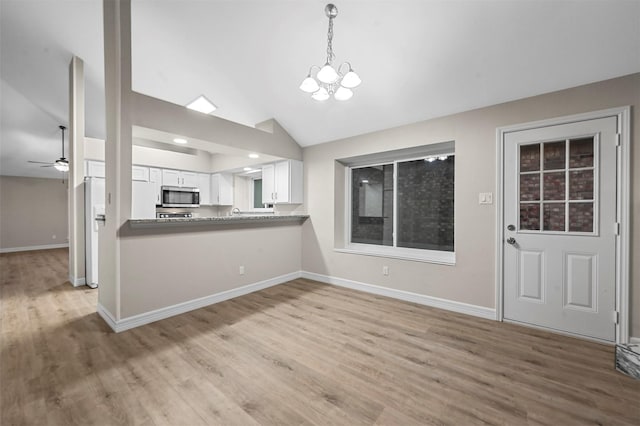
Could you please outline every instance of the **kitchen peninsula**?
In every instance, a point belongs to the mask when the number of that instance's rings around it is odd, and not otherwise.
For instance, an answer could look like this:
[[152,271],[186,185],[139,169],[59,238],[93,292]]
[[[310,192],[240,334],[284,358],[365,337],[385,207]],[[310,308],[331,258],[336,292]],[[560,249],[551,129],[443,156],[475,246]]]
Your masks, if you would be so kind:
[[131,219],[128,221],[130,228],[159,228],[183,226],[221,226],[242,224],[248,226],[255,224],[272,224],[274,225],[282,223],[293,222],[303,223],[310,216],[301,214],[283,215],[235,215],[229,216],[207,217],[175,218],[135,219]]

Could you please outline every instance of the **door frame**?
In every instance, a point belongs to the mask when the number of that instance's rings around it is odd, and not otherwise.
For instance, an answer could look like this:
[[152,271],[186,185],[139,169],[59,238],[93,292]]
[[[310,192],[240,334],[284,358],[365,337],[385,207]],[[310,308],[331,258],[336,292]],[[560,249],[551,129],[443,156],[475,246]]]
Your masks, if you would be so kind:
[[[520,131],[610,117],[616,117],[618,121],[618,137],[616,190],[617,194],[616,219],[619,224],[619,230],[616,240],[616,280],[615,284],[616,298],[616,310],[618,318],[615,333],[615,343],[624,344],[629,342],[629,334],[630,244],[630,220],[631,216],[630,207],[630,173],[631,167],[630,144],[630,106],[620,107],[573,115],[500,127],[496,128],[497,176],[496,219],[496,288],[496,320],[504,322],[504,252],[503,248],[504,236],[504,150],[505,138],[507,134]],[[586,338],[569,333],[562,333],[572,336]],[[595,339],[589,339],[607,343],[612,343]]]

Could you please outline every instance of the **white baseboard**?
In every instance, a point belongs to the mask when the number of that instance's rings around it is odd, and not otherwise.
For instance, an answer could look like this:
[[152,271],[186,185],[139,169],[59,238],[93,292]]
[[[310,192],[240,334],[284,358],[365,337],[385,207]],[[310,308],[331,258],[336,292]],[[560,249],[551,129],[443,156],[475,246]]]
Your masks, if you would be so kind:
[[38,245],[34,246],[17,247],[9,248],[0,248],[0,253],[7,253],[27,251],[42,250],[54,249],[59,248],[64,248],[68,247],[68,243],[63,243],[61,244]]
[[78,287],[84,285],[86,285],[86,278],[84,277],[80,278],[76,278],[70,275],[69,276],[69,281],[74,287]]
[[373,294],[385,296],[401,300],[469,315],[492,320],[496,320],[496,313],[495,309],[434,297],[419,294],[355,281],[310,272],[302,271],[301,277],[329,284],[361,291]]
[[233,289],[159,309],[118,320],[115,319],[112,314],[98,303],[98,312],[100,315],[115,332],[120,332],[174,316],[244,295],[287,282],[301,277],[301,271],[291,273]]

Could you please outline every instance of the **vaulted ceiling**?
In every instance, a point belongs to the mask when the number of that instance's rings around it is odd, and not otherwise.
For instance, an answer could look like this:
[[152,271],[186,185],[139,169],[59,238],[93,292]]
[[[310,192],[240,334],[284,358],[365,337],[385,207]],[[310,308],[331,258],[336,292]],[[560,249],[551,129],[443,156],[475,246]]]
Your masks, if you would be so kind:
[[[132,10],[134,90],[183,106],[203,93],[219,107],[214,115],[251,126],[274,117],[302,147],[628,74],[640,71],[640,1],[429,1],[407,0],[385,1],[335,0],[340,13],[334,22],[334,48],[337,62],[349,61],[364,81],[349,101],[316,102],[297,88],[311,66],[324,64],[328,21],[323,11],[327,1],[255,0],[133,0]],[[105,138],[102,15],[102,0],[0,0],[0,62],[1,118],[0,175],[60,177],[57,171],[31,164],[26,160],[52,161],[60,157],[60,124],[68,124],[68,66],[73,54],[85,60],[87,109],[86,136]]]

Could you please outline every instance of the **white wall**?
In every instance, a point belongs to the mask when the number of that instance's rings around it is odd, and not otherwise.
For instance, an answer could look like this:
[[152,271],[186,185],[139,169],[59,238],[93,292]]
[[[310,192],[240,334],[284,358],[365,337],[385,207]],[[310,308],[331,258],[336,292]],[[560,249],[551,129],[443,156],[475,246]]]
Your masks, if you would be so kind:
[[12,249],[66,244],[68,236],[67,203],[67,184],[60,179],[51,179],[22,177],[0,176],[0,250],[8,252]]
[[[203,297],[299,271],[301,263],[301,226],[296,224],[283,226],[265,225],[218,226],[214,225],[168,228],[148,230],[133,230],[127,227],[121,231],[121,268],[126,281],[121,290],[121,315],[123,319],[157,309]],[[240,275],[239,266],[245,266],[245,275]]]
[[[305,205],[312,218],[303,225],[303,246],[302,269],[311,272],[491,308],[495,305],[495,258],[496,212],[495,205],[478,205],[478,192],[496,192],[496,127],[628,105],[633,106],[632,119],[635,124],[640,122],[640,73],[629,76],[427,121],[305,148],[303,154],[305,169]],[[456,163],[455,186],[455,226],[456,266],[450,266],[336,252],[333,248],[340,243],[343,212],[340,206],[344,197],[343,170],[336,159],[455,140]],[[640,336],[640,265],[640,227],[635,220],[640,217],[640,187],[637,170],[640,165],[640,149],[632,149],[632,218],[632,281],[631,286],[632,336]],[[638,134],[634,125],[632,129],[632,147],[637,146]],[[382,276],[382,265],[389,266],[390,276]]]

